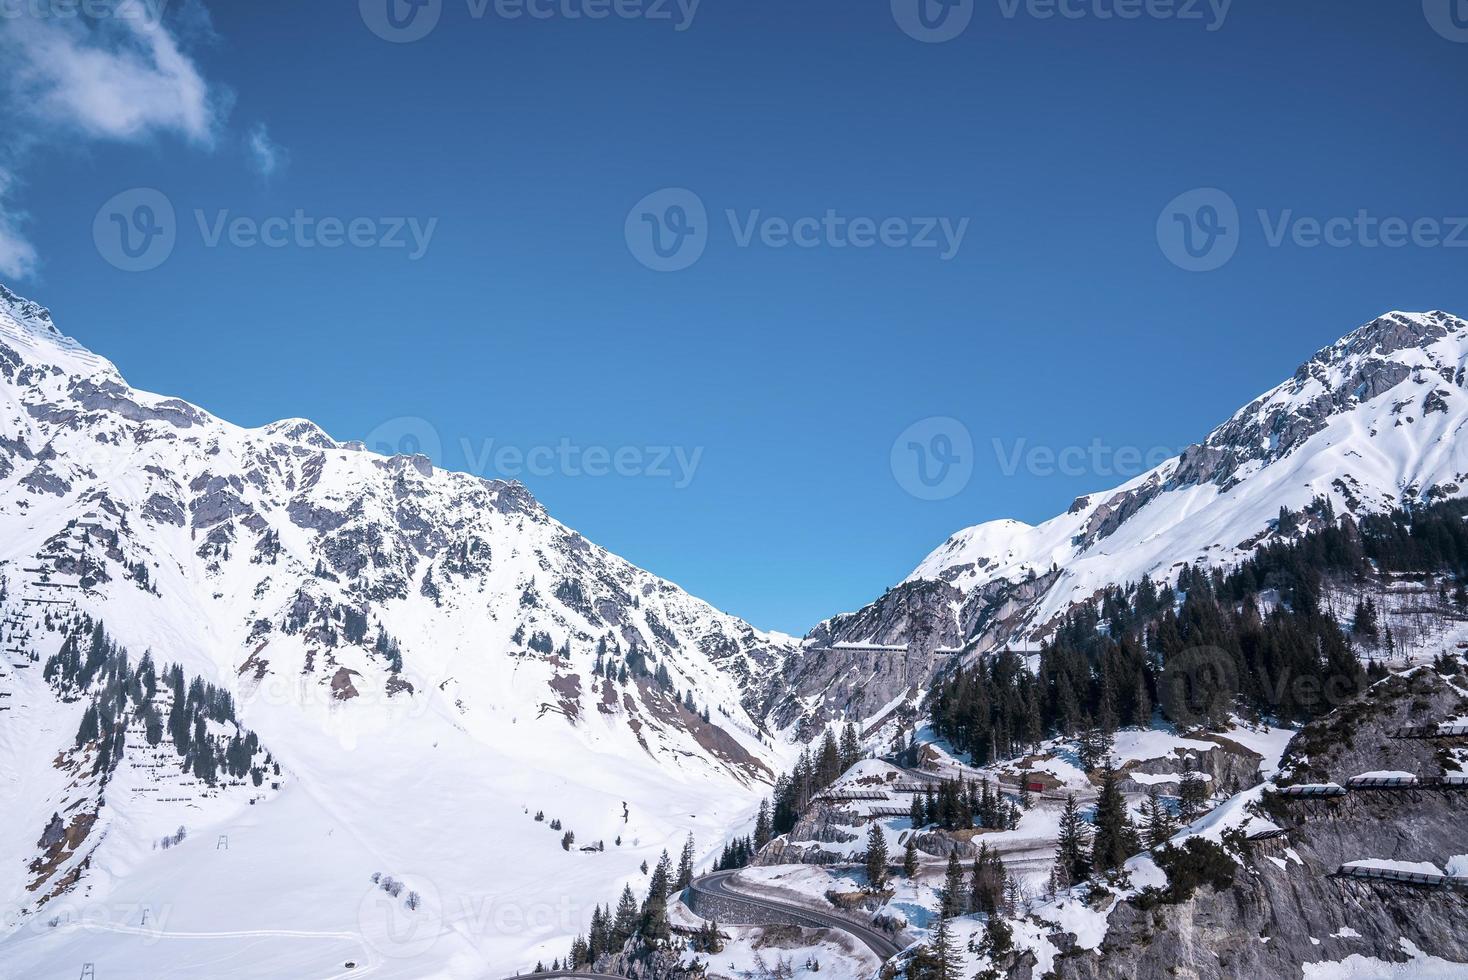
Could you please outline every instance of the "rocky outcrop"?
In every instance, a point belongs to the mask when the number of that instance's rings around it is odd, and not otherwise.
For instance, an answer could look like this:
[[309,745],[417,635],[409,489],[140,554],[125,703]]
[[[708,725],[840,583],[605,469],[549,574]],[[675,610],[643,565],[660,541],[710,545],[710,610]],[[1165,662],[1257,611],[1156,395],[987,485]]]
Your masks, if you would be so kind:
[[[906,581],[855,613],[835,617],[814,630],[786,677],[791,696],[773,699],[773,719],[781,725],[808,718],[811,731],[843,710],[868,718],[908,687],[946,668],[953,658],[933,656],[934,647],[961,646],[968,657],[1014,643],[1032,648],[1049,638],[1075,603],[1097,600],[1106,588],[1151,580],[1173,582],[1185,562],[1220,568],[1239,562],[1259,546],[1287,538],[1324,521],[1315,501],[1327,498],[1334,514],[1362,515],[1460,495],[1468,482],[1459,460],[1430,448],[1451,445],[1468,420],[1467,322],[1445,312],[1385,314],[1300,363],[1291,377],[1240,409],[1200,441],[1179,452],[1129,450],[1131,461],[1101,445],[1064,447],[1087,473],[1131,478],[1076,498],[1066,513],[1033,526],[1001,519],[960,530],[927,556]],[[821,651],[835,641],[909,645],[906,655],[845,658],[839,665]],[[859,685],[843,684],[842,667],[864,678]],[[1277,520],[1282,508],[1296,517],[1282,528]]]
[[[1123,792],[1145,793],[1152,784],[1165,793],[1176,793],[1179,783],[1189,761],[1196,772],[1206,777],[1210,794],[1220,793],[1230,795],[1259,784],[1262,780],[1259,770],[1262,756],[1221,736],[1201,735],[1200,739],[1218,742],[1217,747],[1205,749],[1176,748],[1171,755],[1130,763],[1123,768],[1120,786]],[[1134,774],[1177,776],[1177,779],[1162,781],[1130,778]]]
[[652,947],[639,938],[633,938],[628,941],[621,951],[614,954],[605,954],[598,959],[592,968],[595,973],[631,978],[635,980],[702,980],[705,971],[683,968],[681,954],[668,949]]
[[[1055,581],[1056,572],[1012,582],[999,578],[967,593],[946,582],[919,580],[903,583],[860,611],[828,619],[810,632],[799,655],[787,659],[787,669],[766,714],[778,728],[799,722],[802,733],[819,733],[827,722],[846,716],[869,719],[904,693],[927,689],[934,677],[964,660],[998,649]],[[837,644],[906,645],[906,650],[848,653],[832,647]]]
[[[1468,802],[1461,790],[1413,789],[1402,791],[1353,791],[1342,797],[1291,799],[1264,793],[1262,807],[1286,835],[1268,840],[1235,844],[1230,852],[1237,865],[1232,886],[1219,890],[1206,885],[1180,904],[1123,900],[1110,913],[1106,935],[1096,950],[1078,948],[1074,935],[1050,937],[1062,953],[1054,960],[1054,974],[1062,980],[1098,980],[1117,977],[1151,980],[1184,976],[1208,980],[1242,977],[1301,977],[1306,963],[1336,962],[1354,954],[1388,962],[1404,962],[1410,949],[1451,961],[1468,963],[1468,890],[1424,887],[1334,875],[1347,862],[1375,859],[1430,863],[1438,867],[1468,849],[1464,820]],[[1391,738],[1391,732],[1404,725],[1456,716],[1466,708],[1464,695],[1448,679],[1422,668],[1408,675],[1389,678],[1302,731],[1292,742],[1286,758],[1287,779],[1345,783],[1365,771],[1398,770],[1438,777],[1456,759],[1439,740]],[[1035,975],[1035,960],[1027,955],[1007,964],[1010,978],[1029,980]]]
[[823,865],[848,860],[846,848],[825,848],[822,844],[849,844],[859,839],[848,828],[858,820],[854,814],[825,804],[815,803],[808,807],[788,834],[773,839],[757,854],[751,863],[760,866],[791,864],[806,864]]

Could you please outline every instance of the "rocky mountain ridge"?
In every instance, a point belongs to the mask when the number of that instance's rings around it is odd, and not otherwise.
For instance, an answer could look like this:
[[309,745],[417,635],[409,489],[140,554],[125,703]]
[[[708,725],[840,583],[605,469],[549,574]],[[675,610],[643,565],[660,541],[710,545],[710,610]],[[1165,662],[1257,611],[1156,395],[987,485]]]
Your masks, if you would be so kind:
[[[783,737],[766,729],[756,710],[793,647],[786,638],[761,632],[596,545],[550,516],[523,485],[440,470],[423,456],[380,456],[300,418],[244,429],[185,401],[133,389],[113,364],[60,333],[45,308],[0,290],[0,634],[9,659],[0,672],[0,899],[5,909],[0,935],[45,920],[41,905],[84,899],[116,905],[165,881],[180,907],[222,913],[212,898],[188,893],[194,878],[136,871],[171,866],[149,846],[188,824],[187,850],[245,834],[274,853],[297,853],[311,834],[341,843],[305,849],[287,871],[261,853],[257,872],[235,870],[238,895],[279,895],[285,873],[314,901],[290,914],[328,933],[360,934],[392,957],[392,922],[359,924],[357,905],[371,874],[390,874],[424,897],[421,911],[441,918],[437,953],[488,966],[521,967],[541,940],[557,950],[585,921],[568,913],[529,929],[492,930],[465,909],[502,888],[549,907],[557,895],[614,893],[665,846],[677,852],[696,814],[702,844],[713,851],[747,818],[782,765]],[[145,744],[138,721],[119,721],[119,754],[106,791],[89,769],[98,749],[84,737],[83,709],[103,690],[64,691],[39,676],[79,619],[100,623],[136,664],[144,653],[230,693],[241,721],[281,770],[264,789],[215,790],[173,775],[179,764]],[[54,813],[77,832],[62,853],[47,833]],[[44,891],[31,890],[37,860],[50,872]],[[436,841],[478,841],[469,855]],[[62,771],[52,759],[85,760]]]
[[[1147,575],[1156,581],[1173,581],[1184,562],[1213,566],[1234,564],[1272,536],[1300,533],[1315,519],[1304,511],[1318,498],[1329,498],[1336,513],[1358,515],[1461,495],[1468,484],[1468,323],[1448,313],[1391,313],[1375,319],[1310,357],[1284,382],[1247,404],[1196,445],[1112,490],[1082,496],[1058,517],[1034,527],[1007,519],[960,530],[929,555],[904,581],[859,611],[836,616],[816,626],[805,639],[806,655],[790,662],[786,689],[772,716],[781,725],[803,717],[811,722],[846,709],[869,718],[950,662],[952,648],[975,654],[1008,646],[1034,650],[1072,604]],[[905,652],[863,655],[831,653],[843,643],[906,647]],[[854,663],[866,680],[857,687],[845,680]],[[1290,528],[1277,526],[1282,508],[1293,515]]]

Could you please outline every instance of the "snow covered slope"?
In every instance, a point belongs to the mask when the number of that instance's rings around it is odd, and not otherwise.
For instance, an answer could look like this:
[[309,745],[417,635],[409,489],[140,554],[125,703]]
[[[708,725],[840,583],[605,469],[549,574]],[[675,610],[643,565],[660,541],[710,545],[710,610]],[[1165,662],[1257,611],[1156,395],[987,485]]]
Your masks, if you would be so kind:
[[[1290,379],[1250,403],[1195,446],[1117,488],[1080,497],[1065,513],[1037,526],[1001,519],[961,530],[928,556],[905,581],[859,611],[836,616],[814,627],[786,675],[787,685],[769,715],[775,724],[823,720],[844,710],[873,719],[947,663],[954,649],[970,655],[1009,645],[1032,648],[1045,639],[1065,610],[1105,588],[1141,579],[1173,580],[1184,562],[1220,565],[1236,562],[1272,535],[1299,533],[1324,517],[1310,509],[1317,498],[1329,498],[1335,514],[1356,514],[1460,495],[1468,484],[1468,393],[1463,376],[1468,359],[1468,323],[1449,314],[1390,313],[1358,329],[1302,364]],[[1277,527],[1282,507],[1291,513],[1284,528]]]
[[1056,613],[1108,584],[1173,576],[1184,561],[1216,564],[1237,561],[1275,528],[1282,507],[1300,513],[1317,497],[1329,497],[1337,513],[1363,513],[1460,494],[1468,479],[1468,394],[1463,377],[1468,358],[1468,323],[1435,311],[1427,314],[1390,313],[1356,330],[1302,364],[1288,381],[1265,393],[1182,454],[1118,488],[1078,498],[1065,514],[1034,527],[1010,520],[983,524],[958,532],[923,561],[908,579],[941,581],[969,594],[997,580],[1018,581],[1059,568],[1059,575],[1012,633],[1037,636]]
[[[131,389],[112,364],[59,333],[46,310],[0,287],[0,560],[8,667],[0,676],[0,778],[1,959],[39,967],[106,959],[151,975],[252,950],[262,975],[328,975],[345,961],[396,963],[410,976],[523,967],[542,949],[559,957],[592,910],[692,827],[703,850],[716,853],[780,767],[782,747],[747,713],[792,648],[596,546],[549,516],[523,486],[437,470],[424,457],[379,457],[297,418],[245,430],[188,403]],[[50,765],[75,742],[81,708],[36,675],[63,640],[62,618],[98,619],[135,660],[145,651],[233,694],[241,720],[284,770],[279,787],[257,792],[158,791],[173,776],[129,739],[126,759],[104,789]],[[103,801],[66,900],[106,909],[106,928],[68,929],[27,886],[47,820],[83,790]],[[407,882],[424,900],[410,915],[433,923],[425,949],[393,941],[373,912],[387,893],[369,880],[374,871]],[[196,937],[139,936],[136,905],[153,908],[151,927]],[[182,824],[189,836],[178,848],[152,849]],[[552,819],[577,836],[566,851]],[[127,952],[146,940],[151,961]]]

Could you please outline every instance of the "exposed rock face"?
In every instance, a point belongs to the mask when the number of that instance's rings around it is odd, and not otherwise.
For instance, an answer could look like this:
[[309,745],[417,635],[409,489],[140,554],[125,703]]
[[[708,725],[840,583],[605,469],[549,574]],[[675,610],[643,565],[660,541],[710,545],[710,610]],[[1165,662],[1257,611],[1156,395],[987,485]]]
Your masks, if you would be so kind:
[[[1406,771],[1422,776],[1441,776],[1454,760],[1453,743],[1447,740],[1391,738],[1390,733],[1398,728],[1433,723],[1468,714],[1468,698],[1463,692],[1468,683],[1461,673],[1448,681],[1424,666],[1406,675],[1395,675],[1377,683],[1360,697],[1306,728],[1293,740],[1283,764],[1280,783],[1336,781],[1343,784],[1353,776],[1372,771]],[[1468,797],[1454,797],[1461,813],[1468,814]],[[1459,853],[1468,851],[1468,829],[1458,840],[1465,845]]]
[[[311,421],[290,418],[255,429],[240,428],[183,401],[133,389],[112,364],[59,333],[45,309],[0,287],[0,532],[11,559],[0,563],[0,576],[23,591],[31,573],[67,577],[60,587],[79,593],[125,644],[145,648],[156,627],[190,651],[212,651],[222,662],[188,664],[201,675],[234,674],[249,650],[269,647],[253,680],[269,686],[272,673],[306,675],[337,702],[379,704],[394,696],[407,702],[450,693],[458,714],[502,699],[503,689],[465,687],[464,674],[485,660],[533,663],[552,688],[551,704],[573,725],[588,717],[593,702],[637,727],[643,749],[662,760],[697,759],[745,783],[773,778],[759,714],[792,646],[718,610],[608,552],[553,519],[523,485],[436,469],[422,454],[377,455],[355,442],[337,442]],[[606,698],[592,669],[605,658],[639,681],[661,667],[665,689],[688,693],[696,710],[669,708],[641,682],[624,686],[631,699]],[[191,609],[184,622],[140,623],[137,614],[109,616],[133,586],[150,597],[143,610]]]
[[[1258,770],[1263,757],[1239,745],[1218,737],[1220,745],[1209,749],[1175,749],[1171,756],[1128,764],[1124,769],[1120,787],[1123,792],[1145,792],[1150,785],[1157,785],[1162,792],[1175,793],[1186,765],[1186,759],[1190,759],[1195,771],[1208,777],[1210,795],[1219,792],[1230,795],[1257,785],[1263,780]],[[1176,774],[1180,779],[1163,782],[1131,780],[1131,773],[1148,774]],[[1199,737],[1210,740],[1217,737],[1204,735]]]
[[37,847],[43,851],[49,851],[63,840],[65,835],[65,825],[58,814],[53,813],[51,820],[37,843]]
[[[811,732],[844,714],[869,719],[904,692],[924,691],[934,676],[962,659],[949,651],[964,649],[963,659],[995,650],[1014,628],[1014,617],[1038,599],[1055,580],[1052,572],[1015,582],[1000,579],[968,592],[941,581],[907,581],[864,609],[827,620],[811,631],[799,656],[788,661],[779,698],[772,703],[768,716],[778,727],[801,721]],[[848,653],[830,648],[840,644],[907,645],[906,651]],[[821,699],[814,711],[806,707],[808,698],[819,695]]]
[[845,859],[842,854],[821,847],[823,843],[850,843],[858,838],[847,829],[857,821],[855,814],[822,803],[813,803],[803,813],[790,833],[772,840],[757,854],[751,863],[761,866],[788,864],[831,864]]
[[[1125,901],[1110,913],[1108,931],[1098,950],[1076,949],[1072,940],[1057,943],[1070,952],[1055,959],[1054,973],[1063,980],[1125,977],[1147,980],[1184,976],[1208,980],[1243,977],[1300,977],[1304,964],[1341,960],[1353,954],[1391,962],[1407,960],[1406,944],[1443,959],[1468,963],[1468,892],[1331,876],[1344,863],[1370,859],[1433,863],[1441,869],[1450,858],[1468,851],[1468,800],[1462,792],[1418,789],[1403,791],[1352,791],[1344,797],[1290,800],[1265,795],[1269,815],[1288,836],[1244,845],[1232,887],[1219,891],[1204,885],[1189,901],[1146,908]],[[1466,708],[1464,695],[1445,679],[1423,668],[1410,676],[1390,678],[1301,732],[1292,742],[1285,761],[1293,778],[1345,782],[1364,772],[1399,769],[1425,776],[1443,775],[1445,762],[1457,769],[1456,757],[1442,740],[1390,738],[1388,733],[1400,726],[1456,716]],[[1033,960],[1022,958],[1008,969],[1012,978],[1033,977]]]
[[681,955],[668,950],[651,948],[639,938],[633,938],[627,942],[622,951],[600,957],[593,968],[596,973],[626,977],[635,980],[702,980],[704,971],[686,969],[681,966]]
[[[1120,449],[1087,465],[1100,477],[1129,472],[1137,474],[1120,485],[1077,497],[1067,513],[1035,526],[1002,519],[964,529],[943,542],[902,583],[857,612],[835,617],[812,631],[800,656],[784,675],[792,696],[772,699],[772,719],[782,725],[804,717],[820,723],[844,709],[868,718],[910,686],[945,668],[954,658],[933,655],[937,647],[960,647],[969,656],[1009,644],[1035,645],[1051,636],[1058,621],[1075,603],[1094,598],[1107,586],[1132,583],[1144,576],[1171,582],[1184,562],[1218,566],[1236,563],[1260,545],[1311,525],[1301,514],[1319,497],[1329,498],[1336,514],[1358,514],[1460,495],[1468,484],[1468,450],[1459,434],[1468,422],[1468,322],[1446,313],[1389,313],[1355,330],[1302,363],[1286,381],[1250,402],[1201,440],[1177,453],[1124,465]],[[836,642],[908,645],[907,655],[835,655],[810,651]],[[1296,515],[1295,530],[1277,526],[1281,507]],[[864,678],[859,686],[844,682],[847,672]]]

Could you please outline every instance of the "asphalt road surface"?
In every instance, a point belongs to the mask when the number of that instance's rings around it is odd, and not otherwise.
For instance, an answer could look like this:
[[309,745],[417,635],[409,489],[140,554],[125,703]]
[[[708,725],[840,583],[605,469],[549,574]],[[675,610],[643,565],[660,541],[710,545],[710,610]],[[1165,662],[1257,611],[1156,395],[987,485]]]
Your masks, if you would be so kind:
[[829,928],[847,933],[871,950],[880,960],[885,961],[900,952],[902,948],[885,932],[841,916],[814,910],[801,905],[789,904],[770,898],[754,896],[731,888],[728,880],[737,872],[727,871],[710,874],[694,880],[691,887],[696,891],[747,907],[757,915],[762,911],[781,913],[813,928]]
[[[811,909],[801,905],[789,904],[770,898],[754,896],[734,889],[728,884],[735,871],[713,873],[694,880],[692,889],[750,909],[757,918],[761,912],[772,912],[793,918],[811,928],[824,928],[845,932],[873,952],[880,960],[885,961],[900,952],[902,948],[885,932],[844,917]],[[589,978],[593,980],[625,980],[615,976],[569,971],[516,974],[517,977],[553,978]]]

